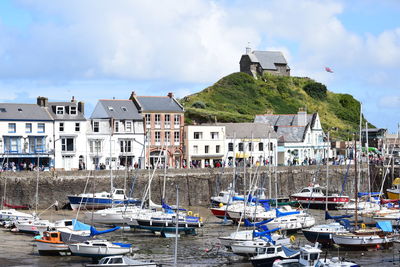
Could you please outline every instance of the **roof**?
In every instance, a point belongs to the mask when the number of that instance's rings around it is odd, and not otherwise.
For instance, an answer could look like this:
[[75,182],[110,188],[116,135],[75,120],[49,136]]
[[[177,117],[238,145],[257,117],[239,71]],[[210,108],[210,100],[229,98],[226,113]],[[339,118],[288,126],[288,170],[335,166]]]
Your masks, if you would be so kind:
[[173,97],[165,96],[137,96],[135,97],[139,103],[141,107],[143,112],[184,112],[183,106],[181,106],[177,100]]
[[[86,119],[83,113],[78,110],[78,103],[74,102],[49,102],[48,105],[48,110],[50,114],[54,119],[55,120],[64,120],[69,121],[67,120],[78,121],[85,121]],[[64,106],[65,108],[64,114],[57,114],[56,111],[57,106]],[[76,115],[72,115],[68,112],[70,112],[70,107],[74,107],[72,106],[76,107],[76,111],[77,113]]]
[[[275,127],[278,126],[299,126],[297,125],[298,119],[298,114],[264,114],[260,115],[256,115],[254,122],[259,123],[266,123],[270,125]],[[313,126],[317,112],[313,114],[307,114],[307,124],[311,122],[311,126]]]
[[276,132],[279,137],[283,137],[279,140],[281,141],[288,142],[301,142],[304,140],[306,129],[307,131],[308,126],[280,126],[282,127],[277,127],[277,131]]
[[121,120],[143,120],[142,115],[138,111],[134,103],[130,100],[99,100],[90,118],[92,119],[96,119],[111,118]]
[[277,70],[275,63],[276,64],[281,64],[286,65],[288,70],[287,62],[285,58],[282,53],[283,52],[277,51],[252,51],[251,54],[248,54],[251,61],[254,62],[259,63],[263,69],[272,70]]
[[306,131],[307,131],[308,127],[314,127],[315,122],[317,117],[317,113],[312,114],[306,114],[306,125],[298,126],[298,118],[299,114],[270,114],[256,115],[254,122],[259,123],[265,123],[270,125],[274,127],[274,129],[279,137],[279,142],[301,142],[304,140]]
[[7,103],[0,103],[0,120],[4,120],[35,121],[51,121],[53,120],[49,113],[45,109],[41,107],[36,104],[29,104]]
[[270,137],[271,139],[275,139],[278,137],[271,126],[267,124],[263,123],[217,123],[212,125],[221,126],[225,126],[226,132],[226,136],[231,138],[235,136],[237,138],[264,138],[268,137],[268,133],[270,133]]

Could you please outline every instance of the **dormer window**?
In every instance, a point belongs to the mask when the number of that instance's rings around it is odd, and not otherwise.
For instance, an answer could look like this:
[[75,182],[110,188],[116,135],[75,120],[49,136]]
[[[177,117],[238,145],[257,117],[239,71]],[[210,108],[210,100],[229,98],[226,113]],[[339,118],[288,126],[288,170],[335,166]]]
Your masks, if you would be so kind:
[[114,111],[114,108],[112,106],[108,106],[109,111]]
[[0,108],[0,112],[3,113],[7,112],[6,111],[6,109],[4,108]]
[[125,107],[121,107],[122,110],[126,112],[127,110],[127,108]]
[[70,115],[76,115],[77,113],[77,107],[75,106],[71,106],[70,109]]
[[59,115],[63,115],[65,112],[65,107],[63,106],[57,106],[56,109],[56,114]]
[[22,112],[22,108],[18,108],[18,111],[21,112]]

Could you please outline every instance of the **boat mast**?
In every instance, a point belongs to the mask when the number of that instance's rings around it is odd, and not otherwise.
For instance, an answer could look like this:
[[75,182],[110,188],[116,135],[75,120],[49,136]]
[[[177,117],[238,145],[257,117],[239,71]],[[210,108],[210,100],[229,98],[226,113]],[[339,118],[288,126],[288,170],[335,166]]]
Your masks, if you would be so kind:
[[354,133],[354,156],[355,174],[355,229],[357,229],[358,225],[358,182],[357,161],[357,143],[356,138]]
[[[269,188],[269,199],[273,198],[272,197],[271,190],[272,190],[271,169],[271,154],[270,147],[271,149],[270,142],[270,131],[268,131],[268,141],[267,145],[268,151],[268,172]],[[277,200],[276,201],[277,203]]]
[[178,242],[178,238],[179,216],[179,187],[177,183],[176,188],[176,217],[175,234],[175,240],[174,257],[174,266],[176,267],[177,265],[177,258]]
[[[326,159],[325,157],[326,163],[326,194],[325,209],[326,213],[328,210],[328,198],[329,190],[328,192],[329,184],[329,157],[328,155],[329,151],[329,147],[327,148]],[[330,143],[330,134],[328,130],[327,135],[327,141],[329,145]]]
[[368,124],[369,123],[365,122],[366,128],[365,126],[366,137],[366,141],[365,146],[366,146],[367,164],[367,169],[368,187],[368,199],[370,202],[371,196],[371,192],[370,175],[369,157],[369,149],[368,132]]

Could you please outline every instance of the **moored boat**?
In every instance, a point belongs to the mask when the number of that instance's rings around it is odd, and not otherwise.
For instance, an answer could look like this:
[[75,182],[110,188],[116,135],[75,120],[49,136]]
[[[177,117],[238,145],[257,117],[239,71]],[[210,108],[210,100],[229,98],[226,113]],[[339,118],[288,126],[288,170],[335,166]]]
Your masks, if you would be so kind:
[[80,243],[67,244],[70,250],[73,255],[97,258],[116,255],[124,255],[130,253],[132,250],[130,244],[114,243],[110,242],[106,240],[87,240],[87,241]]
[[291,259],[298,258],[301,252],[293,250],[281,245],[277,245],[275,246],[269,246],[271,247],[262,248],[258,250],[258,254],[255,256],[250,258],[250,260],[253,266],[258,267],[267,267],[272,266],[272,265],[276,260]]
[[84,266],[89,267],[102,267],[100,266],[109,267],[121,267],[161,267],[162,265],[151,262],[141,261],[127,257],[127,256],[118,255],[116,256],[110,256],[102,258],[97,264],[87,264]]
[[386,190],[389,199],[396,200],[400,199],[400,178],[396,178],[393,182],[392,184],[392,188]]
[[303,205],[303,207],[312,208],[325,208],[327,203],[329,209],[336,209],[337,205],[342,205],[350,201],[348,196],[344,196],[337,194],[333,194],[326,196],[324,192],[325,189],[317,184],[312,184],[309,186],[304,188],[299,192],[291,195],[290,198],[297,201]]
[[80,207],[88,209],[102,209],[111,207],[115,205],[135,205],[140,204],[140,200],[134,198],[130,198],[126,197],[124,189],[113,189],[111,193],[107,192],[93,193],[84,193],[77,195],[67,195],[72,209],[76,210]]
[[43,237],[34,239],[38,252],[41,255],[66,255],[70,254],[70,251],[68,245],[61,240],[61,233],[57,231],[45,231],[42,236]]

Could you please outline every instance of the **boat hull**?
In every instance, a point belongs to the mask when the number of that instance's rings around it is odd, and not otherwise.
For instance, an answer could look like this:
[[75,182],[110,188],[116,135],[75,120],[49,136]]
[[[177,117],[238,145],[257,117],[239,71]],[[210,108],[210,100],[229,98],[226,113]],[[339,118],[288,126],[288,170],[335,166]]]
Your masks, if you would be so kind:
[[400,192],[397,192],[397,190],[393,190],[389,189],[387,191],[388,198],[394,200],[400,199]]
[[123,255],[129,253],[130,253],[131,249],[129,248],[125,248],[121,247],[119,248],[115,248],[92,246],[82,246],[78,244],[70,244],[69,247],[70,250],[73,255],[88,257],[98,258],[102,257],[118,255]]
[[349,249],[355,249],[353,250],[362,249],[372,249],[387,248],[392,246],[393,244],[393,238],[387,237],[381,237],[376,235],[370,236],[345,235],[333,235],[333,239],[334,243],[342,247],[345,247]]
[[39,254],[45,256],[50,256],[55,255],[53,256],[65,255],[69,255],[70,251],[68,245],[64,243],[49,242],[45,242],[41,240],[35,240],[35,241],[38,251]]
[[72,209],[76,211],[79,207],[79,206],[83,207],[87,209],[102,209],[109,208],[115,205],[136,205],[140,204],[141,201],[136,199],[132,199],[118,200],[110,198],[100,198],[92,197],[72,196],[68,196],[69,201]]
[[226,216],[226,219],[230,219],[230,218],[226,210],[226,208],[211,208],[210,210],[213,215],[220,219],[224,219]]
[[328,199],[325,197],[315,197],[303,196],[305,197],[299,196],[292,196],[291,199],[299,202],[303,207],[317,209],[325,209],[326,205],[326,200],[328,203],[328,209],[330,210],[336,210],[338,205],[342,205],[349,202],[349,198],[347,197],[328,197]]
[[323,245],[332,245],[333,243],[333,238],[332,240],[333,234],[331,233],[324,233],[313,231],[307,230],[305,229],[304,228],[303,233],[305,237],[309,242],[313,243],[317,242]]

